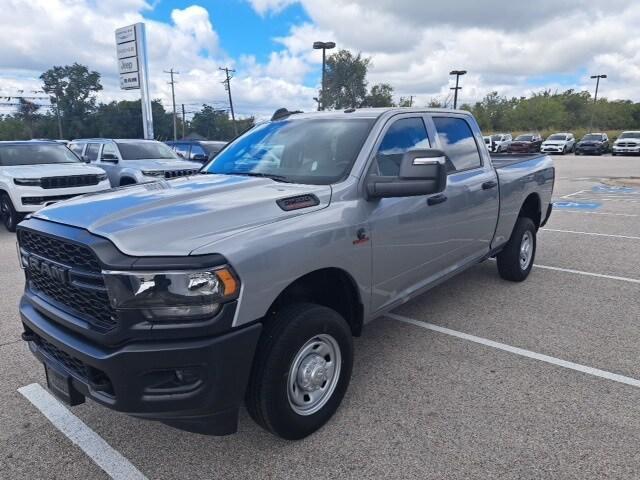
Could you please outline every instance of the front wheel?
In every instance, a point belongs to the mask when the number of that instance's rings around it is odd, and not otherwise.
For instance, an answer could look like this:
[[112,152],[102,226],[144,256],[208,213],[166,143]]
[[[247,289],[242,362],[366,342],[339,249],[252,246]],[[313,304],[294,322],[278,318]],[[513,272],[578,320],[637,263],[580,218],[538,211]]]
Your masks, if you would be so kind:
[[324,425],[338,408],[349,384],[353,360],[353,347],[351,331],[346,321],[334,310],[320,305],[301,303],[285,307],[268,321],[257,349],[246,395],[247,409],[252,418],[265,429],[283,438],[292,440],[304,438]]
[[516,282],[521,282],[527,278],[532,268],[535,256],[536,248],[536,228],[532,220],[526,217],[519,217],[517,221],[511,236],[506,246],[497,256],[497,263],[499,274],[503,279]]
[[8,194],[3,193],[0,199],[0,216],[2,217],[5,228],[10,232],[16,232],[16,227],[19,222],[19,215],[16,211]]

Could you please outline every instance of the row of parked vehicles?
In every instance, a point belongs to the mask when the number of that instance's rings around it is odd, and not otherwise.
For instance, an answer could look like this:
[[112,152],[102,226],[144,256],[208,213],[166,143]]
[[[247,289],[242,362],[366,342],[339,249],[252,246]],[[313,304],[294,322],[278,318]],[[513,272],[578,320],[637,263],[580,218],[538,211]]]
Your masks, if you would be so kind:
[[574,153],[578,155],[600,155],[611,151],[613,155],[640,154],[640,131],[625,131],[611,144],[607,133],[597,132],[585,134],[578,142],[573,133],[567,132],[554,133],[545,140],[537,133],[528,133],[519,135],[514,139],[510,133],[499,133],[484,137],[485,144],[491,153],[530,153],[539,152],[555,154],[563,154]]
[[97,192],[115,187],[152,181],[161,178],[168,179],[196,174],[227,142],[187,141],[164,143],[152,140],[132,140],[95,138],[74,140],[67,143],[43,140],[33,141],[0,142],[0,214],[5,227],[10,231],[15,231],[16,226],[25,215],[57,202],[79,195]]

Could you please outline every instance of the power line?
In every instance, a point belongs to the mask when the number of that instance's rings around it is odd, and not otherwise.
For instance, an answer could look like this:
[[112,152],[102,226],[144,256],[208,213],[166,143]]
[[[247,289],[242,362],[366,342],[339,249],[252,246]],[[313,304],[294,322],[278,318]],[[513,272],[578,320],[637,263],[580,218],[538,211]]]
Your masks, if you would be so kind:
[[227,67],[220,67],[219,70],[224,71],[226,75],[226,79],[222,82],[225,86],[228,93],[231,114],[235,137],[238,135],[237,126],[235,120],[234,108],[233,106],[231,88],[231,78],[230,73],[235,73],[235,70],[231,69]]
[[170,74],[171,81],[167,83],[171,85],[172,94],[173,114],[173,125],[174,141],[178,140],[177,139],[177,121],[176,117],[177,113],[176,111],[175,92],[175,87],[174,74],[179,74],[179,72],[174,71],[172,67],[169,71],[164,71],[164,73]]

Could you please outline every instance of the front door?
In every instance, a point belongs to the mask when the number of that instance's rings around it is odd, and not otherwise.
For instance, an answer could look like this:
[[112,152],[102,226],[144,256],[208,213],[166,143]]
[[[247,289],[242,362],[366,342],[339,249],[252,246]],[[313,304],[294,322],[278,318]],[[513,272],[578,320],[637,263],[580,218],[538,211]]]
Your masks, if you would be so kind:
[[[373,261],[372,294],[372,310],[376,311],[408,295],[431,279],[436,278],[444,267],[443,258],[448,250],[449,233],[444,227],[448,224],[449,206],[447,201],[430,205],[427,200],[435,195],[378,199],[368,202]],[[410,149],[429,148],[434,144],[427,133],[424,115],[406,114],[390,120],[379,144],[368,175],[399,176],[400,164],[403,154]]]

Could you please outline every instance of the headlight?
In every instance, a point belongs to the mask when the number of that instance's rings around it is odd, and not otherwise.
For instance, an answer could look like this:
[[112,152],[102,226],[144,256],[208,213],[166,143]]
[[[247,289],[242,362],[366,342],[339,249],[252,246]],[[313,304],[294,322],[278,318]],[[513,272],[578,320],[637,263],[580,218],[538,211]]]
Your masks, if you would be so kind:
[[164,171],[151,171],[143,170],[141,173],[145,176],[160,177],[164,177]]
[[221,304],[237,297],[239,290],[239,281],[229,266],[208,270],[195,271],[139,272],[125,272],[107,271],[103,273],[110,302],[113,308],[120,310],[136,310],[150,322],[190,322],[204,320],[216,314],[220,308]]
[[101,174],[97,174],[97,178],[98,182],[101,182],[107,180],[108,177],[106,173],[99,173]]
[[41,184],[41,179],[39,178],[14,178],[14,184],[22,186],[40,186]]

